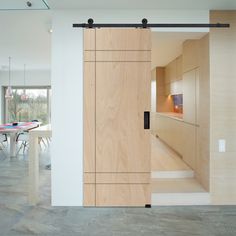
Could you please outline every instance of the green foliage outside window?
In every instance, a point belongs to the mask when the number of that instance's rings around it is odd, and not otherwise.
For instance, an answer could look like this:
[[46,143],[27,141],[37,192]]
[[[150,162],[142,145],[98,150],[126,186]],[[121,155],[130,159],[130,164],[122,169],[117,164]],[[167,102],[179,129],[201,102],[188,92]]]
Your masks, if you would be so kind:
[[41,124],[45,124],[49,123],[48,104],[49,106],[47,89],[26,89],[26,94],[28,95],[28,99],[24,101],[25,100],[21,100],[21,96],[23,93],[23,89],[13,89],[13,98],[9,100],[6,100],[6,122],[21,122],[19,121],[25,122],[34,120],[38,120],[43,123]]

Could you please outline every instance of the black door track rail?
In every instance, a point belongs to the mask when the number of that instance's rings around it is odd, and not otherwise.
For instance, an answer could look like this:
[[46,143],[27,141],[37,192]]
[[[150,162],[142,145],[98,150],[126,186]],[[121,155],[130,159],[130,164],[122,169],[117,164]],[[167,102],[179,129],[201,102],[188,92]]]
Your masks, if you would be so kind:
[[201,24],[187,23],[159,23],[161,24],[148,23],[148,20],[144,18],[143,20],[142,18],[142,23],[138,24],[124,23],[110,23],[98,24],[94,24],[94,21],[91,17],[89,20],[88,18],[88,23],[82,23],[76,24],[78,23],[73,24],[73,27],[76,28],[229,28],[230,26],[230,24],[224,23],[207,24],[199,23]]

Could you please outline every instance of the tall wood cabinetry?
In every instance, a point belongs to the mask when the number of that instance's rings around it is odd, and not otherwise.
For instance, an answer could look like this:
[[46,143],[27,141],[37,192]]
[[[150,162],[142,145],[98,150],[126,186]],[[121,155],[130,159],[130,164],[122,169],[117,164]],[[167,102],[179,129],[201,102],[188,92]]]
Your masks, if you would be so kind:
[[150,29],[86,29],[84,32],[84,206],[143,206],[151,203],[150,194],[150,129],[144,129],[144,111],[150,111],[151,91],[151,79],[150,56],[151,51],[150,33]]
[[182,55],[181,55],[169,63],[165,68],[165,92],[166,96],[170,95],[181,94],[183,93],[182,88]]

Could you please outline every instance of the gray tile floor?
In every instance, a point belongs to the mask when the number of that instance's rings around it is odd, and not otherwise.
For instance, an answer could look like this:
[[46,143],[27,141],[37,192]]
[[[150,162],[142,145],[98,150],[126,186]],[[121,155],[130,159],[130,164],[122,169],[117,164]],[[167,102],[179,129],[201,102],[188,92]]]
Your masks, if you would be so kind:
[[68,207],[50,207],[50,171],[44,169],[45,164],[49,162],[48,152],[41,153],[40,174],[40,181],[41,185],[40,189],[42,202],[37,206],[33,207],[27,205],[27,185],[28,163],[27,156],[20,155],[19,158],[3,160],[0,155],[0,236],[40,235],[71,236],[88,236],[92,235],[101,236],[139,235],[152,236],[189,236],[193,235],[214,236],[236,236],[236,206],[208,206],[186,207],[154,207],[150,209],[140,208],[96,208]]

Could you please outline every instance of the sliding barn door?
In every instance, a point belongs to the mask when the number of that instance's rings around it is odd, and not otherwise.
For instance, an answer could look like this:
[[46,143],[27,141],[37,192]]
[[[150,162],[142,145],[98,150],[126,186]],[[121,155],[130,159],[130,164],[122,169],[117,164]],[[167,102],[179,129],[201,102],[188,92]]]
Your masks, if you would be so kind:
[[151,75],[150,60],[151,46],[149,29],[86,29],[84,32],[84,205],[89,206],[143,206],[150,203],[150,190],[149,186],[150,178],[150,131],[144,127],[144,111],[150,111],[150,79]]

